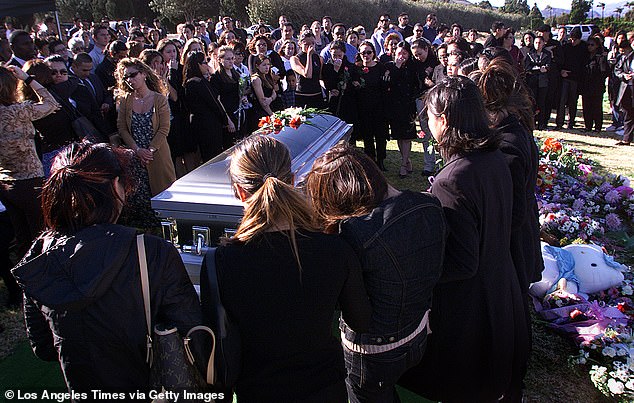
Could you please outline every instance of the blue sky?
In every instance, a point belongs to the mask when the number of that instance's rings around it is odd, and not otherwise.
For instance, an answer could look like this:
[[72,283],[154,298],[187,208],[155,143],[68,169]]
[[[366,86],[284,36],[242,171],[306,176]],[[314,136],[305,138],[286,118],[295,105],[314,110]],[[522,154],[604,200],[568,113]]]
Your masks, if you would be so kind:
[[[531,8],[535,1],[540,9],[544,9],[548,4],[555,8],[559,8],[570,9],[571,1],[567,0],[528,0],[528,3]],[[489,0],[493,6],[504,6],[504,0]],[[626,2],[625,0],[603,0],[604,3],[609,4],[621,3],[622,4]],[[600,0],[595,0],[595,4]]]

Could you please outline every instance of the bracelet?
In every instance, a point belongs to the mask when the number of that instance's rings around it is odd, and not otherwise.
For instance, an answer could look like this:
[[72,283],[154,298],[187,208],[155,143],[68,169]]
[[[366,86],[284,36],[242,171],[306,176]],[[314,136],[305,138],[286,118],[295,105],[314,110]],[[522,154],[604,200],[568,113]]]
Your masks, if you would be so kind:
[[30,85],[34,80],[35,79],[31,76],[27,77],[24,81],[24,82],[26,85]]

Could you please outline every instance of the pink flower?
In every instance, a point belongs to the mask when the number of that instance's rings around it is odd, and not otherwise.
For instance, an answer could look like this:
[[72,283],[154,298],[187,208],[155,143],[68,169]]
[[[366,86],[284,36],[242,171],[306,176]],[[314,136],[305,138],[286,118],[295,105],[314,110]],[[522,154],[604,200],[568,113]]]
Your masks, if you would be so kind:
[[590,175],[592,172],[592,168],[590,165],[584,164],[579,164],[578,166],[579,170],[585,174],[586,175]]

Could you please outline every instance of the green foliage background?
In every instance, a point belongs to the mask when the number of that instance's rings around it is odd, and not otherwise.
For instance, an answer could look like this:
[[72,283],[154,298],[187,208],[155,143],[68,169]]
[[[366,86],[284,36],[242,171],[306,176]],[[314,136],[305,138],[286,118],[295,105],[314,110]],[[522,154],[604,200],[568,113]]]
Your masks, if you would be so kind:
[[[526,25],[526,15],[504,13],[489,9],[459,5],[438,1],[380,0],[200,0],[56,0],[63,21],[70,21],[75,15],[89,19],[98,20],[106,16],[113,20],[129,19],[132,15],[148,21],[158,15],[176,24],[187,19],[209,17],[225,14],[231,15],[244,21],[257,21],[261,18],[275,26],[280,14],[287,14],[293,23],[301,24],[319,20],[325,15],[331,15],[334,21],[340,21],[348,25],[356,25],[361,24],[370,29],[375,26],[379,13],[388,12],[395,18],[400,12],[408,12],[412,22],[424,22],[427,14],[435,11],[440,22],[447,23],[460,22],[465,29],[473,28],[488,31],[493,21],[499,20],[517,28]],[[512,0],[523,2],[527,0]]]

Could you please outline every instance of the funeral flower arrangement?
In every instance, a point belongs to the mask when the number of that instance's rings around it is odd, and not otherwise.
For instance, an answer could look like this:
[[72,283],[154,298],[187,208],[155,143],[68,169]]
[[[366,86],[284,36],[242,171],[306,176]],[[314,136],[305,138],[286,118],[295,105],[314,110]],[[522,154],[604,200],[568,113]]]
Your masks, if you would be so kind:
[[266,116],[261,118],[258,124],[260,131],[268,134],[272,133],[277,134],[286,126],[296,129],[305,123],[309,124],[308,119],[319,113],[324,113],[326,112],[315,108],[310,108],[292,107],[275,113],[270,116]]
[[[540,161],[536,191],[543,234],[563,246],[573,243],[594,243],[604,247],[609,254],[630,259],[634,256],[634,236],[630,236],[634,227],[634,191],[629,179],[624,176],[597,172],[596,164],[587,158],[578,150],[552,137],[538,141]],[[586,304],[570,312],[570,323],[575,323],[571,328],[576,330],[575,338],[579,344],[579,353],[569,359],[573,365],[587,365],[591,380],[602,393],[619,401],[634,401],[634,336],[633,332],[634,316],[634,275],[627,271],[622,285],[589,296]],[[553,296],[546,303],[563,306],[569,303]],[[618,321],[608,320],[615,309],[624,316]]]

